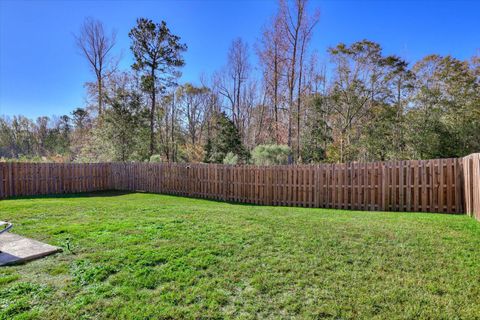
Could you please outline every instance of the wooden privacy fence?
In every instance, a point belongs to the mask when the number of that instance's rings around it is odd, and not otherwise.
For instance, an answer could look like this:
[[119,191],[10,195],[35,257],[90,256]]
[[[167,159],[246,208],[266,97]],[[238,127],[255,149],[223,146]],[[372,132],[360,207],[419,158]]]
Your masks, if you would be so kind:
[[465,213],[476,218],[476,219],[480,221],[480,153],[476,153],[463,158],[462,160],[463,164],[464,190]]
[[73,193],[106,190],[112,189],[111,178],[111,167],[109,163],[84,164],[70,163],[0,163],[0,199],[15,196],[42,195],[50,194]]
[[77,164],[54,164],[4,163],[0,164],[0,199],[11,196],[108,190],[143,191],[229,201],[258,204],[348,209],[369,210],[462,213],[466,212],[480,219],[480,158],[478,153],[464,158],[363,163],[282,166],[255,166],[251,165],[237,166],[210,164],[125,163]]
[[254,204],[317,207],[345,209],[399,211],[413,211],[463,213],[462,188],[462,163],[460,159],[440,159],[435,160],[311,165],[279,166],[256,166],[248,165],[240,166],[201,164],[149,164],[143,163],[113,164],[112,169],[114,189],[123,190],[138,190],[156,193],[161,193]]

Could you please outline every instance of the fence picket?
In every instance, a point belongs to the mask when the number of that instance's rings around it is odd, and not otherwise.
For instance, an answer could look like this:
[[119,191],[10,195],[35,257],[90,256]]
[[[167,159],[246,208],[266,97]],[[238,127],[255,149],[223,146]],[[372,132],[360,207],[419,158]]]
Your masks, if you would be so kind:
[[466,213],[480,219],[480,153],[458,159],[417,160],[389,162],[334,164],[283,166],[237,166],[206,164],[136,163],[60,164],[46,163],[0,163],[0,199],[16,196],[84,192],[107,190],[145,191],[256,204],[372,210],[449,212],[447,213]]

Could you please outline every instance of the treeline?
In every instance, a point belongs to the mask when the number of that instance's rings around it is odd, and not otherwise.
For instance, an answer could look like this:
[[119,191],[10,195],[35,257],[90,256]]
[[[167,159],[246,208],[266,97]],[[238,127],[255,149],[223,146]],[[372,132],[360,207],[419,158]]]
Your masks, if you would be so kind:
[[227,54],[225,67],[208,76],[202,76],[197,83],[180,83],[181,68],[185,63],[183,56],[188,47],[162,20],[159,24],[141,17],[130,31],[131,51],[135,61],[130,70],[119,70],[117,58],[110,53],[116,42],[116,33],[108,33],[100,21],[87,18],[75,40],[89,64],[95,77],[87,86],[89,103],[67,115],[52,119],[41,117],[34,121],[21,116],[0,119],[0,156],[6,158],[56,158],[63,161],[150,161],[252,163],[307,163],[460,157],[480,150],[480,56],[474,56],[466,62],[450,56],[430,55],[412,64],[397,56],[384,55],[380,45],[371,41],[363,40],[350,44],[341,43],[328,49],[328,63],[321,64],[311,39],[319,18],[318,12],[309,12],[305,0],[290,2],[280,1],[277,13],[259,34],[259,39],[252,47],[240,38],[234,39]]

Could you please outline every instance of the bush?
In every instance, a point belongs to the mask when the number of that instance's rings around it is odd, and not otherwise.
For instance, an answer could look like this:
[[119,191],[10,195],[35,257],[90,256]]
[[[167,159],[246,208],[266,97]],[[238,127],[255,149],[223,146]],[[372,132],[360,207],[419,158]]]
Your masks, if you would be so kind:
[[238,164],[238,156],[231,152],[228,152],[224,159],[223,160],[223,164],[227,164],[234,165]]
[[280,165],[288,163],[288,158],[291,153],[291,149],[285,145],[276,145],[259,145],[252,150],[251,154],[252,160],[255,165]]
[[155,154],[151,156],[149,160],[149,162],[162,162],[162,160],[161,155],[157,154]]
[[195,163],[202,162],[202,161],[205,157],[205,155],[203,147],[201,144],[194,144],[188,143],[181,147],[180,146],[179,152],[183,162]]

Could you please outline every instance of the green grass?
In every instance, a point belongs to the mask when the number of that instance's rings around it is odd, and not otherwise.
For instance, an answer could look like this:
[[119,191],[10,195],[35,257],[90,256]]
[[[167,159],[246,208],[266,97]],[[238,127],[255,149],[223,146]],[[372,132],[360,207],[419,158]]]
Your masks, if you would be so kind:
[[316,319],[322,318],[343,319],[480,319],[480,224],[467,216],[412,213],[387,213],[240,205],[161,195],[100,193],[90,195],[6,200],[0,202],[0,219],[14,221],[14,232],[65,248],[62,253],[23,265],[0,268],[0,319],[154,319],[203,318],[276,319],[283,318]]

